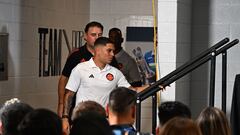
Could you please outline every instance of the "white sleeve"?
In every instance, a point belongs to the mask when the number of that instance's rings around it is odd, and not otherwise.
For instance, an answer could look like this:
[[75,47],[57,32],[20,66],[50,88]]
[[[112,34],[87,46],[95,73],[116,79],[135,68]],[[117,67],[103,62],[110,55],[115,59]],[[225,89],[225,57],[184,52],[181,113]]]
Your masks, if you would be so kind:
[[65,88],[71,91],[76,92],[77,92],[78,89],[80,85],[81,81],[81,77],[80,73],[78,69],[78,66],[76,66],[72,71],[70,75],[69,79]]
[[118,70],[118,73],[117,71],[119,79],[118,82],[117,86],[120,87],[124,87],[129,88],[131,86],[128,81],[127,81],[125,77],[122,73],[122,72]]

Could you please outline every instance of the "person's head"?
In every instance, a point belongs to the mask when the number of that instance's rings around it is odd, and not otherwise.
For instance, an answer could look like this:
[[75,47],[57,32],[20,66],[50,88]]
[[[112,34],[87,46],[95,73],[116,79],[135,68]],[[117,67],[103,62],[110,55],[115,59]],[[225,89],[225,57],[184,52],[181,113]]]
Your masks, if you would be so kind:
[[213,107],[208,107],[202,110],[202,111],[196,120],[197,125],[199,126],[201,130],[203,135],[230,135],[231,133],[230,126],[225,114],[220,109]]
[[111,30],[110,28],[108,35],[109,35],[109,39],[114,42],[115,47],[115,51],[117,52],[121,50],[122,48],[121,43],[122,45],[123,40],[122,33],[120,29],[116,28],[112,28]]
[[26,115],[22,121],[19,125],[18,128],[20,135],[62,135],[62,123],[60,118],[58,115],[51,111],[46,109],[37,109],[33,111],[32,111]]
[[101,37],[97,39],[94,44],[94,59],[97,59],[100,63],[107,64],[111,63],[112,60],[114,56],[114,49],[115,51],[114,45],[112,41],[110,41],[110,39],[106,37]]
[[[135,120],[135,110],[136,98],[137,94],[136,91],[134,91],[124,87],[119,87],[115,89],[110,93],[107,109],[109,116],[110,125],[112,123],[119,124],[133,124]],[[128,123],[115,123],[114,120],[114,119],[118,119],[118,121],[126,122]]]
[[202,135],[200,129],[193,120],[186,118],[178,117],[176,117],[170,120],[161,128],[160,133],[159,135]]
[[73,120],[72,126],[70,131],[70,135],[112,135],[112,131],[110,127],[108,122],[105,117],[102,117],[99,113],[93,112],[87,112],[89,113],[84,113],[77,118]]
[[93,48],[95,40],[99,37],[101,37],[103,33],[103,25],[101,23],[93,21],[93,22],[88,23],[85,28],[84,31],[85,31],[84,38],[87,43],[88,46],[92,48]]
[[169,101],[162,103],[158,108],[158,115],[160,123],[161,127],[162,126],[169,120],[173,118],[179,116],[177,117],[191,118],[191,112],[189,108],[184,104],[178,101]]
[[19,124],[26,114],[33,110],[33,108],[27,104],[23,103],[22,103],[18,100],[13,99],[5,102],[4,106],[0,109],[0,127],[2,134],[3,135],[14,135],[18,134],[17,128],[18,124]]
[[74,108],[72,116],[72,120],[76,119],[77,118],[83,114],[84,113],[93,111],[99,114],[104,117],[106,117],[106,113],[104,108],[98,103],[94,101],[83,101],[85,102],[81,102]]

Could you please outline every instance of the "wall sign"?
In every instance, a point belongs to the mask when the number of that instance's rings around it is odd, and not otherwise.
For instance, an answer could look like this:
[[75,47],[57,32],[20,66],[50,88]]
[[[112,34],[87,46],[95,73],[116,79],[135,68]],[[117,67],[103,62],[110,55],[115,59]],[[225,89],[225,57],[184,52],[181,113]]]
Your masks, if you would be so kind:
[[39,77],[46,76],[57,76],[61,74],[61,68],[62,48],[62,40],[65,40],[68,50],[69,53],[76,48],[78,48],[82,46],[83,36],[84,32],[82,31],[77,31],[73,30],[72,33],[72,45],[70,46],[69,40],[65,30],[63,29],[43,28],[38,28],[39,40],[39,44],[38,42],[39,48]]

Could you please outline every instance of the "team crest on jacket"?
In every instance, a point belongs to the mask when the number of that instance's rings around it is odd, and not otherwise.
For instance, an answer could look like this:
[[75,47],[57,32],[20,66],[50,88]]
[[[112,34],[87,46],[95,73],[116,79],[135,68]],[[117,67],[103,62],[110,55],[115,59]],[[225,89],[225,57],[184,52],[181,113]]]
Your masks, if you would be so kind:
[[109,72],[106,76],[107,80],[112,81],[114,78],[114,76],[110,73]]

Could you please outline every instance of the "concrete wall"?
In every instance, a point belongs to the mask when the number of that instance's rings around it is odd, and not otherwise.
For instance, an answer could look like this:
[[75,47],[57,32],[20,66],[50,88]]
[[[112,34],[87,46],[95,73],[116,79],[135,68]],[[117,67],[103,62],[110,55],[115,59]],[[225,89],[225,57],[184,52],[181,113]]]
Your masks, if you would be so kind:
[[[240,37],[240,20],[238,16],[240,8],[240,2],[235,0],[227,0],[229,1],[219,0],[221,1],[215,0],[212,1],[208,0],[201,1],[193,0],[192,17],[192,47],[191,51],[192,53],[192,57],[197,55],[202,51],[210,47],[219,41],[226,37],[228,37],[232,40]],[[192,74],[191,85],[191,97],[190,95],[191,103],[191,107],[195,116],[198,115],[201,110],[208,105],[209,87],[209,66],[210,65],[206,64]],[[231,106],[232,94],[233,86],[235,75],[240,73],[240,64],[239,57],[240,59],[240,54],[238,53],[240,49],[239,45],[237,45],[228,50],[227,79],[227,113],[229,116]],[[218,56],[217,61],[216,79],[215,100],[215,106],[222,108],[221,107],[221,72],[222,74],[221,65],[221,56]]]
[[[213,0],[214,1],[206,0],[202,1],[192,0],[173,0],[169,1],[163,0],[158,0],[158,42],[160,71],[163,77],[164,76],[171,72],[184,63],[224,38],[228,37],[232,40],[239,37],[239,18],[237,14],[239,9],[240,1],[232,0],[228,1],[220,0],[221,1]],[[189,104],[194,118],[197,116],[204,107],[208,106],[209,101],[209,87],[210,83],[209,76],[210,71],[209,63],[207,63],[191,73],[190,75],[183,78],[174,83],[161,94],[162,101],[171,100],[179,100]],[[237,59],[240,57],[238,53],[239,49],[239,44],[228,50],[227,83],[227,115],[229,116],[231,105],[233,86],[235,75],[239,73],[239,69],[240,63]],[[217,59],[215,98],[215,106],[222,108],[221,107],[221,55]]]
[[[177,13],[177,35],[176,55],[176,67],[178,67],[185,63],[186,62],[191,59],[191,19],[192,11],[191,13],[192,8],[192,5],[191,0],[178,0]],[[186,104],[189,105],[190,105],[190,76],[188,73],[187,75],[177,81],[176,82],[176,99],[177,101],[181,101]]]
[[[158,0],[158,37],[159,61],[161,77],[165,76],[190,59],[191,37],[191,1],[189,0],[182,1],[174,0],[168,1],[170,0]],[[171,84],[171,87],[167,87],[165,91],[161,93],[161,101],[177,100],[185,103],[189,105],[189,93],[190,95],[189,89],[190,85],[189,83],[190,77],[188,75]]]
[[[159,0],[158,3],[158,46],[159,64],[161,77],[164,77],[175,69],[176,69],[176,64],[177,34],[177,0],[167,1],[169,0]],[[162,92],[161,93],[161,101],[175,100],[176,98],[176,93],[175,89],[176,89],[175,83],[174,83],[170,85],[172,86],[166,88],[166,91]]]
[[[17,97],[21,100],[30,104],[35,107],[43,107],[51,109],[55,111],[57,106],[57,90],[58,76],[52,77],[38,77],[38,51],[39,47],[38,45],[39,41],[38,28],[41,27],[64,29],[67,31],[68,37],[71,41],[71,30],[82,30],[87,22],[89,21],[89,9],[90,5],[88,0],[24,0],[0,0],[0,32],[5,32],[9,33],[8,60],[8,73],[9,77],[7,81],[0,81],[0,104],[4,103],[5,100],[15,97]],[[62,64],[64,64],[68,54],[65,42],[63,40],[62,57]]]

